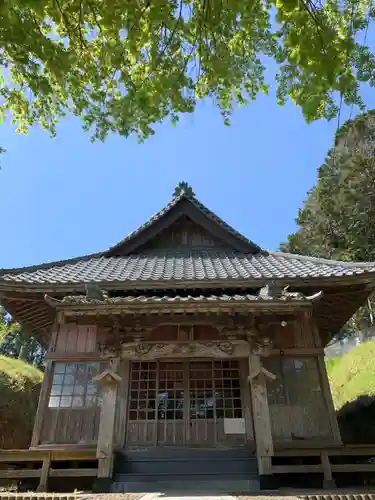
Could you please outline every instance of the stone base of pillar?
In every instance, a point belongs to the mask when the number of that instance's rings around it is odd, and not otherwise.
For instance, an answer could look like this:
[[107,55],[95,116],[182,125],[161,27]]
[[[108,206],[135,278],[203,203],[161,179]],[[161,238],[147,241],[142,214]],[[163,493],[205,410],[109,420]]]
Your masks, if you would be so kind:
[[263,490],[274,490],[278,489],[279,485],[277,479],[274,475],[270,474],[261,474],[263,475],[259,475],[259,481],[260,489]]
[[93,493],[107,493],[111,492],[112,481],[113,483],[112,477],[102,477],[96,479],[93,486]]

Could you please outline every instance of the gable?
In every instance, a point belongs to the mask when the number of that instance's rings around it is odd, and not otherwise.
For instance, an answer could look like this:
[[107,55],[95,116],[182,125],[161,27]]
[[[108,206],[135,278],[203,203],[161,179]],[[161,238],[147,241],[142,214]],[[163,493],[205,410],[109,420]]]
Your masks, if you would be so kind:
[[163,230],[150,239],[147,243],[139,247],[135,253],[139,253],[146,252],[150,250],[167,249],[184,249],[189,248],[193,249],[200,248],[221,248],[230,249],[228,242],[219,238],[203,227],[199,225],[186,216],[182,216],[167,228]]
[[[185,232],[185,236],[196,242],[202,241],[206,247],[216,245],[236,251],[253,254],[265,253],[262,249],[235,230],[218,217],[195,198],[183,194],[177,198],[174,198],[166,207],[148,220],[145,224],[129,235],[118,244],[102,254],[107,257],[124,256],[136,253],[147,248],[159,248],[162,244],[162,238],[168,238],[166,230],[169,230],[169,245],[176,245],[179,237],[173,237],[172,234],[180,223],[184,224],[188,221],[195,224],[195,228],[191,228]],[[183,231],[180,231],[182,239]]]

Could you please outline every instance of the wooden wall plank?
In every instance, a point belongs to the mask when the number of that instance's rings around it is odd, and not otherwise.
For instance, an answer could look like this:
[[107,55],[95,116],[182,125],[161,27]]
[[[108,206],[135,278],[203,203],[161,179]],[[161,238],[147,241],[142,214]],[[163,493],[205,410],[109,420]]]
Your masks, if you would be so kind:
[[41,437],[41,444],[68,444],[95,445],[97,441],[100,413],[100,407],[92,407],[88,408],[79,408],[67,409],[47,408],[43,430]]
[[63,324],[59,326],[57,334],[57,341],[55,351],[56,352],[60,353],[61,352],[66,352],[66,347],[69,328],[69,324]]
[[81,326],[79,326],[78,329],[77,348],[77,352],[86,352],[87,334],[87,332],[85,328]]
[[78,331],[79,329],[77,325],[73,324],[68,324],[67,339],[65,350],[67,352],[75,352],[77,349]]
[[57,341],[55,352],[59,355],[66,353],[92,353],[97,351],[97,331],[98,329],[96,325],[78,325],[74,323],[65,323],[67,324],[60,325],[58,330]]
[[95,352],[97,349],[96,344],[97,346],[97,331],[98,329],[96,325],[89,325],[85,328],[87,328],[86,333],[87,337],[86,346],[86,352]]

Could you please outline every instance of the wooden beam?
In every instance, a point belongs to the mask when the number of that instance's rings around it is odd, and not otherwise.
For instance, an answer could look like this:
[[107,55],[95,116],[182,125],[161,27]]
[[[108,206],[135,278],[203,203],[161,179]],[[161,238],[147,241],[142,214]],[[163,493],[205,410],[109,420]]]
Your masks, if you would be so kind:
[[5,299],[11,301],[35,301],[44,302],[44,297],[42,293],[37,293],[39,292],[33,293],[14,292],[10,291],[0,291],[0,299]]
[[307,357],[323,355],[324,357],[324,348],[295,348],[275,349],[276,348],[270,350],[270,356],[280,356],[281,351],[283,356],[300,357]]
[[43,423],[44,418],[48,404],[48,400],[52,381],[53,371],[53,361],[47,360],[45,368],[44,376],[40,392],[38,405],[34,423],[33,433],[31,441],[31,446],[34,447],[39,444]]
[[0,463],[33,462],[42,462],[46,456],[50,455],[52,461],[81,460],[96,460],[96,447],[88,448],[84,448],[78,445],[74,446],[69,446],[59,447],[59,445],[50,445],[46,447],[40,447],[33,449],[11,450],[0,450]]
[[[303,474],[308,473],[321,473],[325,474],[324,464],[317,464],[313,465],[272,465],[272,474],[286,474],[299,473]],[[331,464],[330,467],[332,472],[348,473],[351,472],[375,472],[375,464],[367,464],[355,463],[353,464]],[[329,487],[329,483],[327,483],[327,487]]]
[[354,463],[350,464],[332,464],[331,467],[333,472],[349,473],[352,472],[374,472],[375,470],[375,464],[373,463]]
[[69,469],[50,469],[49,473],[49,477],[97,477],[98,469],[96,468],[71,468]]
[[271,474],[286,474],[299,473],[303,474],[308,473],[317,473],[324,472],[323,465],[321,464],[317,464],[313,465],[272,465],[271,470]]
[[32,478],[36,478],[40,477],[41,473],[41,469],[9,469],[7,470],[0,470],[0,479],[15,479]]
[[83,362],[98,361],[102,358],[99,352],[86,352],[88,353],[83,352],[79,353],[75,352],[68,353],[70,352],[56,353],[58,352],[51,352],[46,355],[46,359],[51,361],[64,362]]
[[40,478],[40,482],[36,491],[39,493],[47,491],[47,481],[48,477],[96,477],[98,470],[95,468],[81,468],[59,469],[53,469],[49,468],[50,463],[45,458],[45,466],[43,465],[42,469],[16,469],[0,470],[0,479],[13,479],[36,478]]
[[306,442],[304,447],[298,446],[294,446],[294,443],[287,446],[278,445],[279,443],[275,442],[276,448],[274,452],[274,456],[281,457],[292,457],[315,456],[321,455],[322,451],[326,452],[328,456],[375,456],[375,447],[373,444],[369,445],[343,445],[338,447],[336,444],[323,443],[317,444],[313,447],[312,446],[308,447]]

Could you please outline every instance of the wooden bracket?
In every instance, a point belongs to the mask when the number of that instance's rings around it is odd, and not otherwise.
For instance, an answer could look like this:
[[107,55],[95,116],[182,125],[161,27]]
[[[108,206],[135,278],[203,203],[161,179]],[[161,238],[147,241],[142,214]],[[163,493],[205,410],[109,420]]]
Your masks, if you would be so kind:
[[261,374],[265,375],[265,377],[271,380],[275,380],[276,379],[276,375],[272,373],[262,366],[261,366],[258,372],[253,372],[249,375],[249,379],[250,381]]
[[112,370],[105,370],[94,378],[93,380],[97,382],[98,382],[99,385],[103,387],[107,386],[116,385],[120,382],[121,382],[122,378]]

